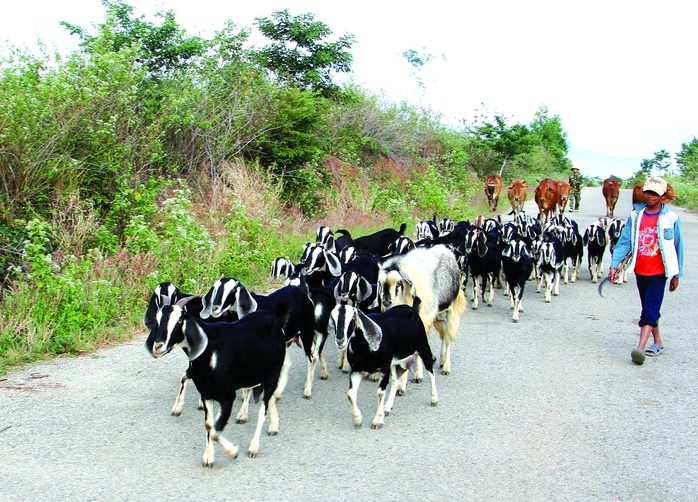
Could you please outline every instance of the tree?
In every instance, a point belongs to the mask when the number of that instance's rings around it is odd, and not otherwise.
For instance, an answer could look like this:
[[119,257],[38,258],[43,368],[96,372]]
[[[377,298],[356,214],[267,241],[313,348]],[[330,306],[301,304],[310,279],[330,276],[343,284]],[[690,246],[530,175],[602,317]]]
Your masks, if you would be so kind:
[[691,142],[687,143],[682,143],[682,150],[676,154],[676,164],[680,167],[682,176],[690,181],[698,181],[698,139],[694,136]]
[[105,22],[98,26],[98,35],[91,35],[82,27],[64,21],[60,23],[73,34],[78,35],[82,41],[80,45],[86,53],[98,51],[118,52],[134,45],[139,45],[139,57],[137,61],[144,65],[150,74],[157,74],[185,68],[191,60],[203,55],[209,47],[207,41],[197,36],[187,36],[185,30],[176,22],[174,11],[158,12],[157,16],[164,21],[159,25],[144,21],[144,16],[133,17],[134,7],[120,0],[100,0],[107,10]]
[[671,165],[670,154],[664,149],[654,153],[654,157],[652,158],[643,159],[641,163],[641,170],[649,177],[655,172],[659,174],[667,173]]
[[[411,75],[416,79],[418,87],[418,100],[419,108],[422,109],[422,102],[426,88],[422,74],[422,70],[425,64],[431,62],[433,59],[433,55],[427,52],[424,47],[422,54],[412,48],[400,54],[413,68]],[[442,55],[442,60],[446,57]]]
[[294,83],[302,88],[320,92],[325,98],[338,94],[339,88],[332,80],[332,72],[350,72],[353,57],[349,50],[355,41],[354,35],[344,34],[334,43],[325,40],[333,33],[326,24],[315,20],[314,15],[310,13],[293,16],[286,10],[272,12],[272,19],[262,17],[256,18],[255,23],[260,32],[273,42],[252,53],[258,63],[281,79]]
[[567,156],[569,152],[569,146],[567,138],[567,133],[563,130],[560,117],[557,114],[552,117],[548,117],[548,106],[542,105],[538,110],[535,115],[534,121],[530,125],[531,131],[539,137],[542,148],[555,159],[556,168],[561,171],[567,171],[571,168],[571,164]]
[[[531,153],[541,142],[540,137],[532,132],[527,126],[519,123],[510,126],[506,125],[506,117],[496,112],[492,123],[487,119],[480,123],[476,122],[472,125],[466,127],[466,134],[474,143],[474,148],[484,148],[490,152],[490,157],[500,165],[499,175],[501,175],[510,159],[515,156]],[[481,169],[478,169],[480,175],[488,174]]]

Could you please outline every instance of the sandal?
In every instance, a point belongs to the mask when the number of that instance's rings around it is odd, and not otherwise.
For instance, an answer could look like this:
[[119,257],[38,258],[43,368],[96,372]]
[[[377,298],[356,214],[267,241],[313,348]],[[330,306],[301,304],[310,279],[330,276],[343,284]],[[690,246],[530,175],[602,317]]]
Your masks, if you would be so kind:
[[641,365],[644,363],[645,359],[645,353],[639,349],[637,348],[636,348],[631,351],[631,356],[632,362],[636,364]]
[[645,350],[645,355],[646,355],[650,357],[655,357],[661,354],[665,347],[661,347],[657,344],[653,344]]

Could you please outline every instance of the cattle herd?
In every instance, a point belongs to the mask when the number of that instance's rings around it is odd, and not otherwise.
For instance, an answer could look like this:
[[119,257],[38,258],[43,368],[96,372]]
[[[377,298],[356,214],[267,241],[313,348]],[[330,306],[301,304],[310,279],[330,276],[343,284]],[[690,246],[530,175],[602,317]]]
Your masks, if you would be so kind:
[[[303,397],[310,399],[318,362],[321,380],[329,377],[324,348],[327,340],[334,339],[337,350],[337,367],[350,374],[348,396],[354,425],[364,422],[357,401],[359,384],[368,375],[378,382],[378,405],[371,428],[380,429],[394,404],[395,396],[405,391],[410,373],[414,382],[421,382],[426,371],[430,386],[430,401],[433,407],[438,401],[434,367],[436,360],[427,339],[434,326],[442,342],[438,359],[441,374],[451,373],[451,347],[468,299],[473,310],[482,302],[492,307],[497,286],[509,295],[513,322],[519,322],[525,285],[531,280],[549,303],[560,291],[560,283],[574,282],[579,278],[585,249],[592,283],[601,276],[606,245],[615,246],[625,223],[609,216],[600,218],[584,230],[564,214],[566,183],[545,179],[535,191],[540,213],[537,218],[523,211],[527,188],[524,180],[514,180],[508,190],[514,216],[509,222],[480,215],[472,222],[433,218],[417,223],[413,239],[405,235],[406,225],[355,238],[348,231],[319,226],[313,242],[307,242],[297,262],[285,257],[276,258],[271,265],[272,278],[285,284],[268,294],[253,293],[232,276],[219,279],[202,297],[184,293],[171,283],[160,283],[152,294],[143,320],[150,332],[144,347],[156,359],[179,345],[189,359],[171,414],[181,415],[187,382],[191,378],[200,394],[205,417],[206,445],[202,465],[213,466],[215,441],[232,458],[239,450],[221,434],[231,415],[236,392],[241,390],[242,402],[236,421],[246,423],[250,396],[261,401],[255,432],[247,452],[251,456],[258,454],[260,435],[268,413],[270,417],[269,436],[279,431],[279,415],[275,404],[286,388],[290,364],[289,352],[298,344],[306,358],[306,374]],[[490,180],[484,189],[490,200]],[[214,401],[221,407],[215,415]]]

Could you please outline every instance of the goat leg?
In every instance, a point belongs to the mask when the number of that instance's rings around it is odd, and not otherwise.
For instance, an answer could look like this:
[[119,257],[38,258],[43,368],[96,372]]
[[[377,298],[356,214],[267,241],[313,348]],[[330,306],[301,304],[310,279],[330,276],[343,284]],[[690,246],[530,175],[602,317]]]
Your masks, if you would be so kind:
[[362,415],[358,407],[357,400],[358,389],[361,382],[362,378],[361,372],[352,372],[350,375],[350,386],[347,395],[351,405],[352,417],[353,422],[357,427],[361,426],[362,422]]

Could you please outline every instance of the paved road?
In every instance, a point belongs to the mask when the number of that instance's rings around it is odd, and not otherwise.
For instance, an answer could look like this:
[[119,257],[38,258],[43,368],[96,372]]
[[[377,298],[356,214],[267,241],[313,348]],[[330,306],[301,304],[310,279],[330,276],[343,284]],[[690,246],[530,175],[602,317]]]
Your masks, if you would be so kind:
[[[453,351],[453,373],[437,379],[440,403],[430,408],[428,385],[410,385],[381,431],[353,427],[346,395],[348,377],[332,367],[329,381],[316,381],[312,400],[302,400],[304,365],[300,349],[293,347],[294,363],[288,388],[279,406],[282,432],[276,437],[263,436],[259,457],[227,459],[218,446],[213,470],[199,466],[204,446],[203,416],[196,409],[196,391],[189,392],[182,417],[169,416],[186,358],[180,350],[156,361],[142,347],[144,334],[122,345],[85,357],[38,364],[10,374],[0,385],[0,500],[290,500],[698,500],[698,379],[695,318],[697,288],[695,271],[698,218],[679,209],[685,231],[687,272],[677,291],[666,296],[662,322],[666,353],[638,368],[630,362],[630,351],[637,341],[639,302],[632,275],[628,285],[606,287],[606,299],[599,298],[584,266],[580,282],[561,286],[561,294],[548,305],[529,282],[524,297],[525,310],[518,325],[510,322],[509,301],[498,292],[494,306],[465,313]],[[601,189],[584,189],[582,211],[571,215],[584,227],[603,212]],[[366,421],[374,415],[376,383],[363,382],[358,399]],[[228,424],[225,437],[246,448],[253,433],[253,424]],[[630,193],[622,190],[617,216],[626,217],[630,207]],[[333,363],[335,348],[329,343],[325,351]],[[438,338],[434,331],[431,347],[438,349]]]

